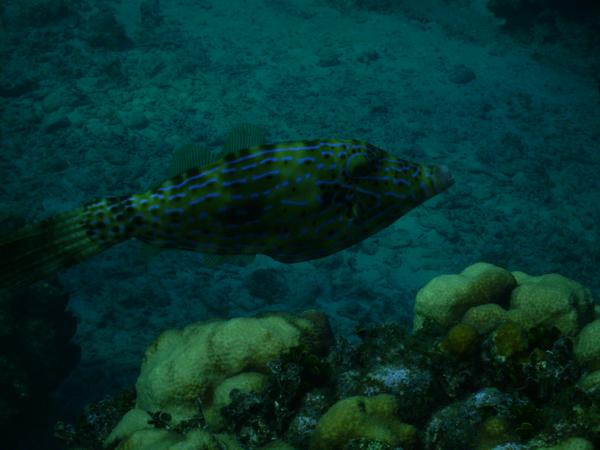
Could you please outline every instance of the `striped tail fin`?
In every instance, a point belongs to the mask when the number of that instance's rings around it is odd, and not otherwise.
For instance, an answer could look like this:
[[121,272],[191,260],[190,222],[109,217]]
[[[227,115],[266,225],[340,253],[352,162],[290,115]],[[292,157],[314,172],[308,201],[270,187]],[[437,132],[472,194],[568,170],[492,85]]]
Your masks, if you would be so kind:
[[122,203],[123,198],[103,199],[91,205],[54,216],[39,223],[28,226],[9,235],[0,237],[0,288],[11,288],[41,280],[66,268],[77,264],[115,244],[127,239],[124,229],[117,227],[109,228],[112,211]]

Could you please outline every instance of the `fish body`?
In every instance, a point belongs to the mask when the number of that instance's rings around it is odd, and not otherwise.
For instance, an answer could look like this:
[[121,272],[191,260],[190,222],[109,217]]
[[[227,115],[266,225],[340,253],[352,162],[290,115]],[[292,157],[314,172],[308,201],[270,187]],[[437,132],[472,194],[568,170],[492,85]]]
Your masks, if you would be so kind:
[[254,146],[226,154],[223,158],[204,166],[191,168],[142,193],[121,197],[101,199],[66,215],[59,216],[0,241],[0,250],[11,252],[17,256],[1,260],[2,270],[0,285],[8,285],[40,278],[125,240],[135,238],[154,246],[181,249],[220,255],[246,255],[263,254],[285,263],[305,261],[323,257],[352,246],[393,223],[404,214],[454,183],[446,167],[424,165],[401,159],[364,141],[323,139]]
[[405,213],[445,188],[452,180],[444,170],[398,159],[369,143],[353,140],[317,140],[266,145],[231,153],[221,160],[202,168],[193,169],[166,181],[156,188],[144,193],[133,195],[115,202],[103,201],[90,206],[87,228],[92,238],[111,242],[120,237],[134,237],[152,245],[216,254],[264,254],[282,262],[299,262],[327,256],[359,242],[394,222]]

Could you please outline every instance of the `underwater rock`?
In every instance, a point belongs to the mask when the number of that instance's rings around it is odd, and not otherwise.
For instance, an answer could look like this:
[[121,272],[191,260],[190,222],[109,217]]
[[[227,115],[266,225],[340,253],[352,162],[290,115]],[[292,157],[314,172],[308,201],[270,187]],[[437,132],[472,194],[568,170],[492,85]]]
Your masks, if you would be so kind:
[[463,401],[450,404],[433,415],[425,430],[424,445],[426,449],[452,449],[483,448],[490,449],[495,446],[513,441],[515,437],[513,432],[515,416],[514,410],[522,407],[523,401],[516,396],[502,392],[495,388],[485,388],[473,394]]
[[132,41],[127,35],[124,26],[118,22],[113,11],[109,9],[104,9],[92,15],[88,20],[85,40],[93,47],[103,50],[110,50],[119,51],[129,49],[132,45]]
[[430,371],[407,365],[381,365],[373,368],[360,378],[360,392],[365,395],[370,396],[382,393],[386,393],[394,395],[398,402],[397,414],[400,419],[414,423],[419,422],[429,415],[432,407],[434,407],[435,389],[433,376]]
[[148,126],[149,122],[143,111],[137,110],[121,113],[121,118],[122,122],[127,128],[139,130],[146,128]]
[[319,419],[330,404],[330,400],[324,392],[320,390],[316,390],[306,394],[302,401],[297,414],[294,416],[289,425],[286,434],[286,441],[292,444],[298,448],[307,448],[310,440],[313,434]]
[[47,133],[52,133],[60,129],[69,127],[71,124],[71,122],[67,115],[59,112],[57,112],[46,115],[42,121],[41,128]]
[[139,7],[140,15],[140,23],[142,28],[150,29],[154,29],[159,27],[163,24],[164,18],[161,6],[159,0],[142,0]]
[[[294,348],[301,347],[317,354],[327,350],[331,340],[331,332],[326,318],[321,314],[314,312],[307,312],[301,315],[275,314],[252,318],[239,318],[223,321],[215,321],[190,325],[181,330],[171,330],[163,333],[147,351],[136,386],[137,397],[136,407],[127,414],[107,439],[109,445],[119,444],[118,448],[129,448],[130,442],[135,442],[142,435],[156,431],[148,422],[148,411],[163,411],[169,414],[171,425],[196,420],[206,406],[209,410],[215,401],[222,402],[222,398],[216,398],[214,393],[227,392],[231,384],[238,386],[245,383],[249,391],[260,388],[260,380],[254,375],[246,375],[242,383],[241,374],[250,372],[269,374],[268,363]],[[219,421],[214,413],[209,416],[219,426]],[[165,438],[162,434],[156,438]]]
[[52,113],[58,110],[62,107],[73,106],[77,106],[83,104],[87,98],[77,89],[64,89],[55,89],[45,96],[41,103],[42,110],[47,114]]
[[407,450],[414,448],[417,442],[417,432],[416,428],[399,420],[395,413],[399,406],[396,398],[388,394],[381,394],[371,397],[357,396],[341,400],[332,406],[320,419],[315,430],[311,444],[310,449],[315,450],[345,449],[347,444],[353,439],[366,439],[383,443],[395,447],[401,447]]
[[38,81],[25,77],[20,77],[17,79],[13,79],[9,80],[5,79],[0,80],[0,97],[8,98],[13,97],[18,97],[29,93],[36,89],[38,85]]
[[282,302],[289,293],[289,287],[285,275],[278,270],[273,268],[259,268],[251,272],[246,281],[246,285],[249,292],[254,297],[264,300],[269,304]]
[[422,328],[427,320],[445,328],[458,322],[470,307],[490,303],[502,304],[507,302],[512,290],[516,285],[516,281],[510,272],[488,263],[477,263],[468,267],[457,275],[441,275],[431,280],[418,292],[415,305],[414,331]]
[[456,84],[466,84],[476,79],[476,76],[473,70],[466,66],[461,64],[459,64],[452,68],[448,76],[449,81]]
[[38,1],[21,2],[20,8],[17,19],[18,23],[23,26],[39,27],[51,25],[60,22],[66,18],[70,17],[76,14],[76,6],[77,2],[70,2],[67,0],[36,0]]

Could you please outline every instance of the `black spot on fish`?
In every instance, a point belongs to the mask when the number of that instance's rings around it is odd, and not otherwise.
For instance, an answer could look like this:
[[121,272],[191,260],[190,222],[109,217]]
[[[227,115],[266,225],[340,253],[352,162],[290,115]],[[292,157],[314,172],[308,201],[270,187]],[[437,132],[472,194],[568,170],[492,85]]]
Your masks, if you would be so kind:
[[235,160],[236,158],[237,160],[237,156],[235,152],[232,152],[225,155],[224,159],[226,162],[230,162]]

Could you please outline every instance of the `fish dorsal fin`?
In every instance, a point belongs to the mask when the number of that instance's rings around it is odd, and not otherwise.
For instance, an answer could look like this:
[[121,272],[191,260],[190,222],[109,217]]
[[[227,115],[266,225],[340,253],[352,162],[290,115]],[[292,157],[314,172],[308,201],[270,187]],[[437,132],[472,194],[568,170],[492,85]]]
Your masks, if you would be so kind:
[[225,139],[221,157],[226,155],[226,154],[247,148],[263,145],[265,144],[265,133],[261,127],[251,124],[245,123],[237,126],[230,130]]
[[221,152],[211,152],[203,145],[195,143],[189,143],[179,147],[174,151],[172,159],[166,173],[166,178],[172,178],[193,168],[203,167],[216,161],[222,157]]
[[208,150],[205,146],[195,143],[184,144],[175,150],[166,174],[166,178],[172,178],[193,168],[197,168],[206,166],[218,160],[229,153],[246,148],[263,145],[265,142],[265,135],[262,129],[256,125],[248,124],[241,124],[230,131],[226,137],[224,146],[221,152]]

